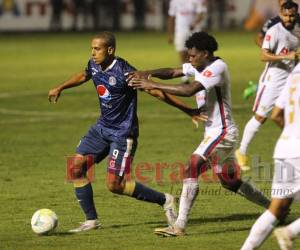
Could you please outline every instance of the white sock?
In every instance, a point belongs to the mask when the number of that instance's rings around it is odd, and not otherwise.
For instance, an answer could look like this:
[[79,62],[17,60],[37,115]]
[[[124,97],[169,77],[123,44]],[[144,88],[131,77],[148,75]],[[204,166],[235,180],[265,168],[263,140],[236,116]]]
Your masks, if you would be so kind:
[[249,235],[242,247],[241,250],[251,250],[255,249],[260,246],[267,237],[272,231],[277,224],[278,222],[277,218],[268,210],[266,210],[256,221],[252,227]]
[[175,226],[184,229],[186,226],[188,218],[188,215],[190,211],[195,199],[197,196],[199,191],[199,187],[198,180],[194,178],[188,178],[183,181],[183,187],[180,199],[179,210],[178,218],[177,219],[175,223]]
[[245,155],[247,151],[247,149],[251,141],[254,137],[256,133],[259,129],[262,124],[258,121],[256,120],[254,116],[248,121],[244,129],[243,136],[241,141],[239,151],[240,149],[240,153]]
[[294,238],[300,234],[300,218],[296,220],[291,223],[287,226],[286,227],[291,235],[292,238]]

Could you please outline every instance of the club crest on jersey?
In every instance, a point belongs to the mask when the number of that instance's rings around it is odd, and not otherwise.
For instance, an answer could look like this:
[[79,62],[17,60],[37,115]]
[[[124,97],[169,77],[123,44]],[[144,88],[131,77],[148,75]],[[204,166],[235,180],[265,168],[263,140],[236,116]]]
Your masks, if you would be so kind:
[[116,78],[114,76],[110,76],[109,79],[109,85],[114,86],[116,85]]
[[100,72],[95,68],[93,67],[90,69],[92,70],[92,74],[93,76],[97,74],[96,73]]
[[111,95],[108,89],[103,85],[98,85],[97,88],[97,92],[100,98],[105,100],[109,100],[111,99]]

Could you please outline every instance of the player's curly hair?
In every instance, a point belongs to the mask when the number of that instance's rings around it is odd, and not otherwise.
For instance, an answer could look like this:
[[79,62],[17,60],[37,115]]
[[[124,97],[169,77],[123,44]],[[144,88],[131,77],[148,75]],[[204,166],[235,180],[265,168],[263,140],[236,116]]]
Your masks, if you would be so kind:
[[290,9],[295,8],[298,12],[298,4],[296,2],[290,1],[289,0],[287,1],[281,5],[281,9]]
[[213,52],[218,50],[218,44],[215,38],[207,33],[202,31],[203,32],[198,32],[194,33],[186,40],[185,45],[188,49],[192,49],[194,46],[197,50],[201,51],[203,51],[205,50],[212,54],[213,54]]
[[101,32],[94,36],[94,38],[102,39],[106,42],[106,46],[109,47],[117,48],[116,47],[116,41],[115,37],[113,33],[106,31],[102,31],[104,32]]

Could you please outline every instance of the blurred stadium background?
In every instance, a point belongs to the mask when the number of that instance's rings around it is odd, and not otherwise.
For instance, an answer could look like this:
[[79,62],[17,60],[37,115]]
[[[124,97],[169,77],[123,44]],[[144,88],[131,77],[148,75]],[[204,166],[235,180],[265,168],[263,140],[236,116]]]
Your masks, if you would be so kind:
[[[153,228],[165,225],[164,217],[160,208],[109,193],[105,186],[105,160],[96,167],[96,180],[94,184],[95,199],[103,229],[79,235],[67,235],[67,231],[84,218],[74,197],[72,185],[64,183],[66,156],[71,155],[80,138],[98,117],[98,102],[91,84],[65,91],[57,105],[48,105],[47,94],[49,89],[85,67],[90,54],[90,38],[99,30],[114,30],[117,38],[117,55],[121,56],[140,69],[145,69],[178,65],[178,58],[173,47],[167,44],[166,27],[166,13],[168,1],[160,0],[137,1],[125,0],[56,1],[44,0],[0,0],[0,143],[0,212],[1,216],[0,231],[0,249],[207,249],[239,249],[246,237],[253,223],[263,210],[236,196],[226,193],[213,179],[212,173],[208,172],[208,178],[200,178],[201,190],[190,218],[187,237],[172,239],[159,238],[153,235]],[[160,190],[179,196],[181,184],[174,176],[177,164],[185,162],[202,137],[202,128],[195,130],[189,118],[177,111],[141,92],[139,98],[140,135],[139,144],[133,168],[135,177]],[[209,11],[213,22],[207,28],[215,35],[220,45],[218,54],[228,63],[232,80],[233,113],[241,132],[250,115],[253,99],[243,101],[242,92],[249,80],[257,81],[264,66],[259,60],[259,50],[254,43],[255,32],[266,18],[276,15],[277,0],[215,0],[213,9]],[[251,158],[256,165],[255,170],[242,177],[250,179],[269,196],[272,172],[272,154],[275,142],[281,131],[269,121],[250,147]],[[37,237],[30,229],[30,219],[34,211],[45,207],[53,209],[59,217],[59,227],[57,233],[51,237]],[[270,237],[261,249],[278,249],[275,241]],[[299,207],[296,203],[288,221],[298,216]],[[221,2],[226,2],[220,16],[217,5]],[[157,166],[165,164],[162,175],[158,174]],[[185,100],[193,106],[194,98]]]
[[[169,0],[0,0],[0,31],[78,31],[103,29],[124,30],[142,29],[157,30],[164,30],[165,28]],[[276,15],[278,8],[277,0],[209,0],[208,3],[209,8],[207,18],[207,29],[228,29],[245,27],[248,31],[260,26],[265,19]]]

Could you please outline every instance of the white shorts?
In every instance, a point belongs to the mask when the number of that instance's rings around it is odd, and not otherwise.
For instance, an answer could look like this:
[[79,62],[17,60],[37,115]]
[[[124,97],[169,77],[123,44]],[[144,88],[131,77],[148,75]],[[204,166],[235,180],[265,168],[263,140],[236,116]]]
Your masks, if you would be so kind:
[[238,132],[236,128],[234,131],[225,133],[226,132],[214,131],[210,131],[206,133],[203,139],[200,144],[197,148],[193,153],[199,155],[203,158],[209,162],[209,165],[214,167],[215,173],[221,173],[224,166],[229,166],[237,165],[235,160],[234,153],[237,144],[238,138]]
[[272,190],[271,194],[272,198],[282,199],[289,198],[293,198],[299,200],[300,198],[300,158],[291,158],[289,159],[275,159],[275,168],[272,186]]
[[189,32],[175,32],[175,36],[174,41],[175,48],[177,52],[185,51],[188,49],[185,46],[185,42],[189,37],[192,34]]
[[266,82],[260,82],[258,88],[253,108],[253,112],[258,115],[263,117],[267,117],[274,105],[276,100],[278,97],[284,86],[284,84],[280,84],[280,86],[278,83],[265,81]]

